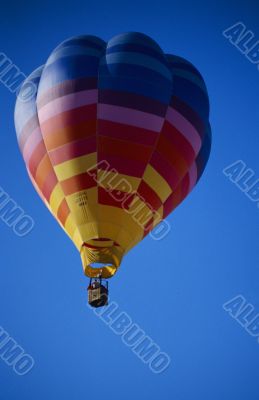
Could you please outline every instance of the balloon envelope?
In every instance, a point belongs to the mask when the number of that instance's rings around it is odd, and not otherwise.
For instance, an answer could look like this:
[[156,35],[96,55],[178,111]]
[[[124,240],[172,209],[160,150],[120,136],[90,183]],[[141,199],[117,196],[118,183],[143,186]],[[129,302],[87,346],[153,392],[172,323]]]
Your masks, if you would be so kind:
[[209,157],[211,142],[211,132],[209,122],[209,102],[206,87],[202,77],[194,66],[182,58],[164,53],[156,42],[146,35],[132,32],[115,36],[107,43],[95,36],[82,36],[68,39],[54,50],[45,64],[34,72],[23,85],[31,81],[36,87],[35,93],[26,101],[18,95],[15,113],[15,121],[18,140],[31,181],[46,205],[80,251],[85,272],[89,276],[95,276],[100,270],[93,267],[94,263],[107,264],[101,268],[103,277],[110,277],[117,271],[123,256],[149,233],[153,228],[179,205],[195,186],[203,172]]

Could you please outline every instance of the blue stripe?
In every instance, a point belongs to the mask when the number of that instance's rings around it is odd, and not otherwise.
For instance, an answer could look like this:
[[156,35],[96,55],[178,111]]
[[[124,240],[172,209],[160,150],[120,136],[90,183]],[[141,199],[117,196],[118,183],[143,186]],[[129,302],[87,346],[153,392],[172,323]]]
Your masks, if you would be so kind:
[[41,95],[50,88],[67,80],[80,79],[78,78],[96,77],[98,76],[99,58],[91,56],[82,55],[82,56],[67,57],[58,60],[53,63],[45,68],[43,72],[39,90],[40,95]]
[[97,57],[99,58],[102,54],[104,52],[99,50],[99,49],[87,47],[85,46],[81,46],[77,45],[79,46],[69,46],[61,48],[56,51],[52,53],[47,62],[47,66],[61,58],[67,57],[71,57],[79,55],[87,55]]
[[102,59],[101,63],[107,62],[108,65],[113,64],[127,64],[145,67],[145,68],[153,70],[170,80],[172,76],[170,70],[164,65],[160,62],[149,56],[143,55],[138,53],[124,52],[119,53],[109,54]]
[[133,52],[148,55],[154,58],[163,63],[170,69],[170,65],[167,60],[167,59],[164,54],[157,51],[153,49],[152,48],[137,44],[127,43],[128,44],[121,45],[121,44],[113,46],[109,48],[107,48],[106,54],[110,54],[118,52]]
[[[37,115],[37,109],[36,105],[37,91],[33,97],[25,101],[21,101],[18,96],[15,107],[15,122],[17,138],[19,138],[24,127],[31,118]],[[21,88],[29,82],[33,82],[38,90],[38,88],[44,66],[41,66],[30,74],[28,78],[24,82]]]
[[191,82],[199,87],[205,94],[207,97],[207,89],[205,84],[203,80],[202,80],[196,75],[195,75],[189,71],[184,70],[180,69],[175,69],[174,67],[173,71],[173,75],[174,77],[176,76],[181,77]]
[[103,90],[108,89],[112,90],[132,93],[142,95],[159,101],[164,104],[169,104],[171,97],[171,87],[167,84],[167,89],[163,88],[161,91],[161,86],[154,83],[148,82],[142,79],[136,79],[128,77],[128,78],[124,77],[116,76],[118,77],[104,76],[104,75],[99,77],[98,88]]
[[194,65],[185,59],[181,57],[173,55],[167,54],[166,55],[167,59],[172,69],[177,68],[181,69],[188,70],[196,75],[202,80],[203,80],[203,77]]
[[107,47],[108,49],[113,46],[121,44],[122,45],[130,43],[135,44],[137,44],[152,48],[153,49],[160,53],[163,53],[161,49],[157,43],[152,39],[148,36],[142,33],[136,32],[130,32],[126,33],[120,34],[114,37],[108,42]]
[[211,149],[211,128],[209,124],[208,123],[207,133],[204,138],[204,140],[200,151],[196,159],[197,170],[198,176],[197,182],[198,182],[202,175],[204,171],[210,155]]
[[128,78],[139,81],[142,80],[161,87],[160,91],[161,90],[172,90],[172,80],[169,80],[154,71],[140,66],[136,66],[132,67],[131,65],[123,64],[113,64],[109,65],[101,65],[99,69],[99,77],[103,76],[103,75],[112,77],[113,78],[123,78],[127,79]]
[[100,50],[105,49],[106,45],[106,44],[103,40],[98,37],[89,35],[83,35],[81,36],[73,37],[62,42],[54,51],[54,52],[62,48],[69,46],[79,45],[80,46],[92,47],[97,49]]
[[198,115],[202,118],[202,120],[206,122],[208,120],[209,112],[209,101],[207,96],[199,87],[195,85],[191,82],[179,77],[175,77],[173,81],[173,94],[178,97],[184,102],[189,105],[192,109],[196,111]]

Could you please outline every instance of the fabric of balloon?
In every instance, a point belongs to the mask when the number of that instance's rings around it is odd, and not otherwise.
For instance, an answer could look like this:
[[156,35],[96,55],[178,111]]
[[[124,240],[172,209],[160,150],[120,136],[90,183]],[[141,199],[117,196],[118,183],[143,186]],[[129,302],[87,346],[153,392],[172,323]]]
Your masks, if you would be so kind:
[[[27,102],[18,96],[15,112],[15,123],[19,145],[31,180],[40,197],[80,251],[86,275],[93,277],[101,274],[105,279],[113,276],[119,267],[124,255],[130,250],[177,207],[193,189],[203,172],[209,157],[211,145],[211,131],[209,121],[209,102],[207,90],[202,76],[192,64],[181,57],[165,54],[154,40],[144,34],[131,32],[117,35],[107,43],[97,37],[88,35],[76,37],[66,40],[53,51],[45,64],[30,75],[26,81],[34,83],[36,89],[34,94]],[[94,263],[102,263],[96,267]]]

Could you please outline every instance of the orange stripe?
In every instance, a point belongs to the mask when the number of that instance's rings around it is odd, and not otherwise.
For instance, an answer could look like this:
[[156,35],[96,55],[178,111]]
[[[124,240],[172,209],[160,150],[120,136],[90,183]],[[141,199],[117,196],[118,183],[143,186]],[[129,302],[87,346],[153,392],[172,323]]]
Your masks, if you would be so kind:
[[53,171],[53,168],[49,158],[48,154],[46,153],[38,166],[36,173],[35,180],[40,190],[41,190],[45,183],[47,178],[51,171]]
[[68,217],[70,213],[70,210],[67,204],[66,198],[65,200],[64,198],[60,205],[57,213],[57,217],[63,226],[64,226]]
[[30,172],[31,173],[33,177],[35,177],[37,169],[41,161],[45,155],[46,154],[46,150],[45,145],[43,141],[41,141],[37,146],[33,152],[29,160],[28,165]]
[[63,127],[62,129],[55,131],[55,129],[49,134],[45,135],[45,133],[43,130],[44,139],[46,146],[49,151],[56,149],[56,148],[72,142],[77,140],[86,138],[96,133],[97,125],[96,120],[92,120],[88,121],[85,121],[75,125]]

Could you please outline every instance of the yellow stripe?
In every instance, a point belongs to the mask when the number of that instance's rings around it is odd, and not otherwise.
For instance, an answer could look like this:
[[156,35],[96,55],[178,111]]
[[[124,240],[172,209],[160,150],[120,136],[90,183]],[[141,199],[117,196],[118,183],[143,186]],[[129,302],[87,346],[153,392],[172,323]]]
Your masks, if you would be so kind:
[[[74,221],[72,214],[69,214],[69,215],[66,220],[65,224],[64,229],[68,236],[73,240],[73,237],[77,228]],[[75,244],[76,246],[76,243]]]
[[172,192],[172,190],[164,178],[149,164],[148,165],[144,174],[143,179],[156,193],[159,197],[162,202],[164,202],[169,196]]
[[59,183],[58,183],[53,190],[50,197],[49,204],[51,210],[56,216],[60,205],[64,198],[64,194]]
[[76,229],[73,235],[72,242],[73,240],[73,242],[80,251],[80,249],[83,243],[83,240],[78,229]]
[[88,169],[96,165],[97,159],[97,153],[95,152],[90,154],[72,159],[62,163],[54,167],[54,169],[59,181],[64,181],[62,180],[68,179],[76,175],[83,174],[81,173],[86,173]]
[[122,174],[116,173],[115,172],[102,170],[98,170],[98,185],[106,189],[110,190],[114,188],[117,190],[128,193],[131,193],[137,189],[141,180],[142,179]]
[[81,225],[88,222],[97,220],[98,204],[97,187],[95,187],[90,189],[82,191],[66,196],[67,203],[77,225]]
[[143,235],[143,228],[140,224],[136,222],[132,216],[124,210],[119,208],[105,205],[99,205],[98,218],[98,231],[99,237],[106,237],[113,240],[119,244],[125,249],[129,246],[132,241],[137,237],[141,238]]

